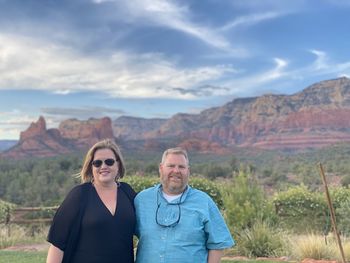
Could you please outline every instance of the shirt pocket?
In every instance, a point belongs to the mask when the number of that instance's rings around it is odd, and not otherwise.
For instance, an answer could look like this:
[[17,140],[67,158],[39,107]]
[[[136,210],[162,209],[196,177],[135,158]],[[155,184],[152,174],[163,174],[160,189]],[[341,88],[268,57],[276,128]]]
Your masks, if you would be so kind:
[[205,240],[205,236],[204,225],[201,220],[198,214],[196,213],[192,213],[192,215],[187,215],[189,216],[182,215],[180,220],[177,226],[175,227],[174,228],[174,232],[175,240],[180,241],[184,243],[190,243],[201,242],[201,243]]

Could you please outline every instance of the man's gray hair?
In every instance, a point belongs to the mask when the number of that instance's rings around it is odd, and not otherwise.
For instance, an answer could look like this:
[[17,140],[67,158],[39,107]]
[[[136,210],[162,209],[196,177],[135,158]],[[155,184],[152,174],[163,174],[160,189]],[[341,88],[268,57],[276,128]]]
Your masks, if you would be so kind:
[[169,154],[173,154],[182,155],[184,156],[187,162],[187,165],[189,165],[189,160],[188,155],[186,150],[180,147],[176,147],[174,148],[170,148],[164,151],[163,156],[162,154],[162,159],[161,163],[163,164],[164,163],[166,158]]

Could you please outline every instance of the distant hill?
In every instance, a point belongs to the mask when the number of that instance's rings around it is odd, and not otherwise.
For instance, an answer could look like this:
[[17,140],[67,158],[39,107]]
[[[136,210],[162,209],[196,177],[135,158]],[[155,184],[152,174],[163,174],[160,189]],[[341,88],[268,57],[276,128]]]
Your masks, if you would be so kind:
[[160,151],[172,146],[179,145],[193,152],[203,153],[226,154],[232,153],[237,148],[250,148],[288,150],[313,149],[350,141],[350,79],[344,77],[338,79],[323,81],[310,86],[300,92],[290,95],[276,95],[270,94],[257,97],[236,99],[222,106],[205,110],[198,114],[189,114],[179,113],[168,119],[148,119],[124,116],[116,119],[112,122],[108,117],[101,119],[90,119],[86,121],[72,120],[67,120],[61,123],[57,129],[46,129],[45,119],[41,116],[37,123],[33,123],[26,131],[22,132],[18,143],[13,147],[2,154],[3,157],[51,156],[79,150],[86,148],[102,138],[115,138],[124,150],[131,152],[141,152]]
[[0,140],[0,152],[4,151],[10,148],[16,144],[17,142],[17,140]]

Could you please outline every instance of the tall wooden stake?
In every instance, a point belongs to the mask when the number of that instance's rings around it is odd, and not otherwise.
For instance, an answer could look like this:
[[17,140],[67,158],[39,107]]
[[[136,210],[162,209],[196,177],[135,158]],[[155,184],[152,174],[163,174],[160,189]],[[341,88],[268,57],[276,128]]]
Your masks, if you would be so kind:
[[341,241],[337,228],[336,223],[335,213],[334,211],[333,204],[332,204],[328,188],[328,186],[325,175],[323,167],[321,163],[319,163],[320,173],[323,183],[327,200],[328,206],[330,211],[332,226],[333,224],[333,228],[337,241],[340,251],[342,258],[342,262],[345,263],[346,263],[345,257]]

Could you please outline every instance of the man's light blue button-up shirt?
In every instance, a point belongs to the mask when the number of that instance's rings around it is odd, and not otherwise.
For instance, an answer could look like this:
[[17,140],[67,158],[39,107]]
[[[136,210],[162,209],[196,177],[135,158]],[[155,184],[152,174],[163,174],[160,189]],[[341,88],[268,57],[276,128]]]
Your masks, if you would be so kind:
[[[139,241],[137,250],[136,263],[180,263],[207,262],[208,250],[224,249],[233,246],[234,242],[221,214],[215,203],[206,193],[192,188],[188,186],[183,195],[169,203],[164,199],[161,186],[157,185],[141,192],[135,198],[136,217],[137,217],[136,231]],[[175,222],[179,219],[178,223],[174,225],[171,224]]]

